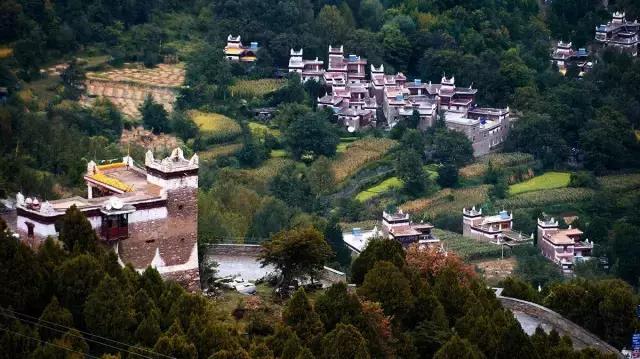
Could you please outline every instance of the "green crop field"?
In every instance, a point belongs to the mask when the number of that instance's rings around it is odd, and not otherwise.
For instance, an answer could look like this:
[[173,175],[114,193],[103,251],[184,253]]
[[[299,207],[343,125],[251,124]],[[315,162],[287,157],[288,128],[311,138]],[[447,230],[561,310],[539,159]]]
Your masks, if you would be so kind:
[[252,133],[256,136],[262,138],[267,134],[269,134],[275,137],[279,137],[282,135],[281,134],[280,130],[271,128],[266,125],[260,123],[254,122],[249,122],[248,125]]
[[502,252],[500,246],[490,243],[481,241],[471,238],[465,237],[458,233],[437,229],[433,229],[433,234],[440,239],[442,244],[446,250],[449,250],[454,252],[467,261],[491,258],[500,258]]
[[383,138],[363,138],[352,142],[347,145],[344,151],[339,153],[333,161],[332,166],[337,181],[340,182],[357,172],[366,165],[380,159],[398,143],[394,140]]
[[403,182],[397,177],[391,177],[374,186],[362,191],[356,196],[356,200],[363,202],[373,198],[377,196],[394,188],[399,188],[403,186]]
[[273,92],[285,85],[285,81],[280,79],[260,79],[258,80],[240,80],[235,82],[230,88],[232,96],[236,96],[246,98],[262,97],[263,96]]
[[544,174],[530,179],[524,182],[518,183],[510,186],[509,191],[510,196],[528,192],[551,189],[563,188],[569,186],[570,174],[565,172],[548,172]]

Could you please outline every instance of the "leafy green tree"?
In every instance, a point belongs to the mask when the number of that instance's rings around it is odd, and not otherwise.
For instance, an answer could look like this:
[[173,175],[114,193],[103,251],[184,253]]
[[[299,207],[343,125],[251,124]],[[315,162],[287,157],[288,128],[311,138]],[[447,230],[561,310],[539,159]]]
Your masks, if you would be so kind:
[[383,6],[379,0],[363,0],[360,5],[359,13],[358,16],[360,24],[364,27],[370,29],[368,30],[377,31],[380,27],[383,20],[384,10]]
[[303,103],[305,99],[305,89],[301,81],[299,74],[295,73],[290,73],[288,76],[286,85],[280,88],[272,94],[272,97],[270,101],[272,105],[278,105],[282,103]]
[[489,194],[490,197],[494,199],[502,199],[506,197],[508,193],[508,186],[505,178],[501,177],[500,177],[494,185],[490,187]]
[[504,296],[516,298],[532,302],[539,302],[541,299],[539,295],[535,289],[528,283],[517,277],[509,277],[504,280],[500,284],[504,289],[502,295]]
[[473,160],[473,149],[470,140],[461,132],[453,130],[444,130],[436,130],[430,144],[428,146],[427,150],[431,152],[432,158],[443,163],[451,163],[458,167],[461,167]]
[[241,164],[250,167],[256,167],[266,160],[268,156],[268,152],[263,143],[253,136],[250,129],[246,126],[243,129],[242,143],[243,147],[235,154]]
[[313,203],[313,199],[309,183],[306,178],[306,172],[294,164],[292,164],[283,168],[271,181],[269,188],[270,192],[277,198],[283,201],[291,207],[297,207],[309,209]]
[[335,47],[344,42],[344,37],[347,32],[348,27],[339,9],[334,5],[325,5],[320,11],[316,20],[316,26],[318,30],[318,34],[321,34],[323,44],[334,44]]
[[451,339],[444,344],[436,353],[434,356],[434,359],[452,359],[456,358],[475,359],[481,359],[486,357],[481,352],[466,339],[462,339],[455,334]]
[[381,29],[382,43],[384,50],[384,58],[399,71],[406,71],[408,67],[408,63],[412,52],[411,44],[405,35],[401,32],[399,28],[395,26],[387,24]]
[[549,115],[545,115],[534,113],[525,113],[514,125],[505,143],[505,149],[509,151],[516,150],[533,154],[537,159],[542,160],[545,166],[551,167],[559,163],[568,157],[569,153],[569,149],[566,142],[562,136],[557,123]]
[[263,266],[272,265],[279,271],[282,277],[280,282],[280,286],[288,286],[293,279],[303,276],[308,276],[312,278],[317,278],[318,274],[322,271],[324,264],[331,254],[331,249],[324,239],[322,234],[314,228],[297,228],[287,231],[282,231],[275,234],[271,240],[266,241],[262,244],[263,250],[259,257]]
[[156,134],[163,132],[165,133],[169,131],[170,125],[167,112],[161,104],[156,103],[151,95],[148,95],[145,99],[143,103],[140,108],[140,112],[142,116],[142,120],[145,126],[150,129]]
[[342,230],[339,223],[338,218],[332,216],[326,226],[324,231],[324,235],[334,254],[334,260],[343,268],[348,268],[351,263],[351,251],[346,245],[343,240]]
[[375,238],[370,240],[366,247],[358,257],[353,261],[351,269],[351,282],[358,284],[362,284],[369,270],[373,268],[374,264],[379,261],[387,261],[392,263],[399,268],[403,268],[405,264],[405,254],[404,250],[399,242],[380,238]]
[[336,149],[339,142],[339,137],[331,127],[327,120],[324,112],[306,113],[303,117],[294,118],[293,122],[289,126],[285,135],[285,141],[295,158],[300,159],[304,155],[308,155],[312,157],[321,156],[331,157],[336,153]]
[[83,92],[84,88],[84,83],[86,76],[83,68],[79,65],[75,59],[68,63],[68,67],[61,73],[60,77],[63,83],[64,87],[64,91],[65,97],[73,100],[77,100]]
[[131,330],[132,326],[135,322],[134,314],[130,299],[117,280],[107,275],[96,288],[88,297],[84,307],[84,316],[87,326],[93,333],[120,341],[126,341],[131,335]]
[[267,197],[262,200],[262,202],[254,215],[247,233],[247,238],[263,239],[268,238],[272,235],[282,230],[287,227],[292,216],[292,212],[283,201],[272,197]]
[[303,342],[309,346],[313,344],[321,336],[324,331],[323,325],[318,315],[312,306],[303,288],[299,288],[293,295],[285,307],[282,315],[283,321],[292,328],[297,335]]
[[311,351],[311,350],[305,347],[306,348],[302,348],[296,357],[296,359],[315,359],[315,357]]
[[370,358],[366,345],[366,341],[357,328],[352,325],[346,324],[338,324],[335,329],[325,335],[323,339],[323,349],[324,347],[322,358],[330,359],[349,358],[356,358],[361,359]]
[[196,48],[188,55],[185,68],[186,72],[185,77],[186,83],[189,87],[183,90],[179,103],[191,106],[199,106],[207,103],[219,97],[219,95],[226,96],[227,91],[233,80],[231,72],[231,66],[224,56],[222,51],[222,47],[217,44],[205,44]]
[[402,319],[406,314],[410,312],[414,304],[409,281],[399,269],[390,262],[384,261],[380,261],[375,263],[373,267],[366,275],[361,287],[358,290],[358,294],[381,304],[386,315],[395,316]]
[[637,226],[622,222],[614,225],[611,243],[613,258],[616,265],[617,275],[632,284],[637,284],[640,280],[640,264],[637,259],[640,257],[640,248],[637,247],[635,239],[640,228]]
[[627,155],[638,149],[637,141],[629,123],[623,114],[609,108],[603,108],[598,111],[595,118],[587,122],[585,128],[581,134],[580,141],[585,153],[585,165],[597,173],[601,173],[607,169],[620,169],[632,162],[636,161],[636,158],[631,158]]
[[457,186],[458,182],[458,170],[456,166],[452,164],[445,164],[438,168],[438,174],[437,183],[442,187],[453,187]]
[[399,153],[396,165],[396,174],[404,182],[404,189],[409,193],[413,195],[420,195],[427,189],[427,179],[423,170],[422,169],[422,157],[414,150],[408,150],[402,153]]
[[307,176],[311,190],[317,196],[328,194],[335,188],[335,176],[331,166],[331,161],[322,156],[315,161],[313,163],[309,168]]
[[171,130],[178,136],[185,141],[196,137],[199,131],[198,127],[195,123],[184,111],[174,110],[171,114],[169,119],[170,125]]

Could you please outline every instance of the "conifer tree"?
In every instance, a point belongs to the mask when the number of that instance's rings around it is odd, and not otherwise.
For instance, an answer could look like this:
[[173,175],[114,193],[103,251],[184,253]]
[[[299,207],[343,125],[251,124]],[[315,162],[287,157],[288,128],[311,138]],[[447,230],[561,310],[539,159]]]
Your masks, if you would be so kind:
[[346,325],[339,323],[335,329],[325,335],[322,341],[323,353],[322,358],[327,359],[356,358],[362,358],[369,359],[369,354],[366,345],[366,341],[357,328],[349,324]]
[[73,317],[70,311],[61,306],[56,296],[53,296],[49,304],[45,308],[40,317],[40,321],[43,326],[39,328],[41,338],[45,340],[60,337],[62,334],[57,331],[45,328],[45,326],[51,326],[51,324],[55,324],[66,327],[71,327],[74,325],[73,321]]
[[152,347],[157,341],[159,337],[162,333],[159,322],[159,315],[157,311],[153,310],[148,314],[140,321],[138,326],[134,334],[137,341],[147,347]]
[[294,294],[287,304],[283,312],[283,319],[286,324],[292,327],[293,330],[302,341],[309,346],[317,337],[322,335],[324,328],[319,316],[315,311],[310,302],[303,288],[299,288]]
[[130,298],[123,290],[119,282],[114,278],[107,275],[89,296],[85,304],[84,311],[84,316],[87,326],[93,333],[116,340],[125,341],[131,336],[131,329],[135,322],[134,314]]
[[433,358],[436,359],[482,359],[486,357],[474,346],[466,339],[462,339],[458,336],[454,335],[451,339],[444,344],[436,353]]
[[77,252],[95,251],[97,240],[97,235],[89,222],[83,213],[73,204],[65,213],[62,219],[60,232],[59,235],[59,240],[63,242],[67,250]]

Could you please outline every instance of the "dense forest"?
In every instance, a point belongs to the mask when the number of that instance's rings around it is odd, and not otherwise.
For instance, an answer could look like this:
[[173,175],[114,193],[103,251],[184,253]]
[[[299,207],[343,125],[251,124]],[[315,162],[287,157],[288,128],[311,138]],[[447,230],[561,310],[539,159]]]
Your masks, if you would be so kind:
[[[90,357],[113,358],[294,358],[511,358],[515,356],[527,358],[610,358],[592,349],[573,351],[570,338],[538,330],[531,338],[525,334],[513,316],[501,306],[490,289],[457,256],[412,250],[407,253],[399,244],[391,241],[374,241],[353,264],[361,285],[356,292],[348,291],[345,284],[336,284],[322,293],[313,293],[313,299],[301,288],[281,307],[259,301],[231,303],[231,313],[222,308],[229,308],[198,294],[189,294],[173,282],[165,283],[154,269],[150,268],[140,274],[130,267],[120,267],[114,254],[99,246],[88,222],[78,211],[70,211],[63,221],[64,249],[48,239],[36,254],[7,233],[4,223],[0,221],[0,257],[5,265],[0,273],[2,312],[0,343],[6,358],[49,358]],[[609,318],[600,324],[608,335],[623,335],[630,323],[613,319],[633,311],[631,290],[622,283],[603,284],[619,294],[606,302]],[[622,337],[611,337],[614,343]],[[573,301],[571,297],[556,299]]]
[[[187,293],[174,283],[164,283],[152,268],[141,274],[129,267],[121,268],[113,255],[94,243],[94,234],[78,231],[60,245],[48,240],[36,253],[14,239],[2,225],[0,284],[2,356],[58,358],[75,352],[88,357],[285,358],[424,358],[601,357],[590,350],[574,352],[569,339],[540,331],[528,338],[485,285],[502,285],[506,294],[548,306],[621,349],[640,324],[633,318],[640,278],[637,207],[640,202],[640,115],[639,60],[593,43],[595,26],[610,21],[612,11],[625,11],[628,19],[640,18],[640,5],[634,0],[601,1],[471,0],[186,0],[83,1],[79,0],[5,0],[0,3],[0,200],[19,192],[46,200],[84,194],[83,176],[88,160],[115,160],[126,154],[143,163],[144,146],[119,142],[123,133],[139,126],[177,139],[187,155],[200,153],[199,242],[261,243],[268,247],[306,229],[326,244],[320,262],[347,272],[357,291],[338,285],[321,292],[296,291],[288,301],[273,303],[225,302]],[[455,76],[457,86],[478,88],[478,105],[510,108],[515,121],[501,152],[476,160],[468,137],[445,126],[443,113],[427,131],[418,130],[415,115],[386,132],[379,127],[353,134],[336,125],[333,113],[317,108],[317,99],[327,91],[322,84],[286,74],[290,48],[304,48],[304,57],[327,61],[328,45],[341,45],[375,65],[383,64],[387,73],[403,72],[408,78],[439,83],[441,76]],[[402,251],[398,246],[375,242],[353,262],[341,232],[373,224],[383,210],[408,209],[415,220],[431,221],[446,238],[461,238],[461,208],[482,207],[487,213],[505,208],[514,213],[514,226],[524,233],[535,233],[538,217],[570,218],[595,245],[593,261],[576,265],[575,279],[568,279],[533,246],[507,252],[516,263],[510,278],[484,279],[477,262],[502,257],[499,249],[470,245],[438,261]],[[124,115],[114,103],[99,99],[89,106],[82,102],[87,74],[134,67],[158,68],[168,55],[178,57],[186,78],[171,112],[149,97],[139,106],[139,117]],[[550,50],[557,40],[572,41],[575,47],[588,47],[594,66],[587,74],[570,67],[563,76],[550,61]],[[255,64],[227,62],[222,51],[229,33],[260,44]],[[565,184],[519,193],[513,187],[549,173],[566,173]],[[214,131],[205,129],[196,116],[228,121]],[[275,108],[273,119],[260,122],[254,118],[255,108]],[[87,226],[79,216],[69,216],[67,226]],[[49,68],[68,63],[59,75],[48,75]],[[441,261],[441,266],[420,266]]]

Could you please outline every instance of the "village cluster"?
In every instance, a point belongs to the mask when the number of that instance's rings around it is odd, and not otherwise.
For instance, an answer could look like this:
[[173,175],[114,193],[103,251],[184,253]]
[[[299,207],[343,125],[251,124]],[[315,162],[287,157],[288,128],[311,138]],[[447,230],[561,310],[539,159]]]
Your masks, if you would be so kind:
[[[367,229],[355,228],[348,232],[343,233],[344,242],[350,248],[354,255],[361,253],[365,248],[370,240],[374,238],[384,238],[397,241],[405,247],[410,245],[429,246],[435,246],[446,252],[446,245],[432,233],[433,225],[425,222],[415,223],[411,220],[411,215],[399,209],[391,212],[383,211],[380,228]],[[570,226],[566,229],[561,229],[558,221],[553,218],[540,218],[537,224],[537,246],[543,255],[551,261],[560,266],[564,274],[571,275],[575,264],[590,259],[594,244],[587,239],[583,239],[583,232]],[[512,247],[519,245],[532,245],[534,241],[534,234],[524,234],[513,229],[513,214],[503,209],[494,215],[484,215],[483,210],[472,207],[472,209],[462,208],[463,236],[479,241],[491,243],[500,246]]]
[[[638,45],[640,41],[640,24],[637,20],[631,21],[627,20],[624,12],[614,12],[612,16],[612,20],[605,24],[598,25],[595,29],[595,41],[601,47],[611,47],[628,54],[632,56],[637,56],[638,52]],[[579,70],[579,77],[593,69],[593,63],[591,59],[590,52],[585,48],[579,48],[575,50],[571,42],[566,42],[562,41],[558,41],[551,55],[551,60],[558,68],[561,73],[565,74],[568,68],[574,66]]]
[[[175,279],[191,290],[199,288],[199,267],[197,237],[198,204],[197,199],[199,159],[197,155],[187,160],[179,147],[164,159],[156,159],[151,151],[147,152],[144,165],[136,164],[130,156],[125,156],[121,161],[104,165],[89,162],[84,178],[87,186],[86,198],[77,196],[53,201],[42,201],[17,194],[14,228],[28,241],[39,242],[48,236],[57,236],[59,219],[74,205],[86,216],[101,239],[115,250],[121,263],[131,263],[138,271],[152,265],[164,276]],[[464,133],[472,141],[475,156],[487,154],[501,144],[508,135],[512,120],[509,108],[479,108],[475,102],[476,88],[456,86],[454,77],[443,76],[438,84],[418,79],[408,80],[404,73],[386,74],[383,65],[375,66],[356,54],[346,54],[343,47],[328,46],[328,63],[318,59],[304,59],[303,49],[291,49],[288,71],[298,73],[303,82],[314,80],[324,85],[327,95],[317,99],[319,107],[331,109],[340,123],[352,132],[379,125],[382,113],[389,129],[408,117],[419,116],[418,128],[425,130],[432,126],[442,112],[447,127]],[[343,234],[344,243],[357,255],[364,249],[370,239],[380,237],[397,241],[404,246],[414,244],[438,247],[445,251],[447,246],[432,233],[434,226],[428,223],[413,223],[410,214],[399,210],[382,212],[381,228],[364,229],[356,228]],[[564,273],[571,274],[575,263],[591,258],[593,243],[583,237],[583,232],[576,228],[562,229],[555,218],[542,218],[537,221],[537,246],[542,254],[562,268]],[[534,234],[524,234],[513,230],[513,215],[505,210],[489,216],[476,207],[460,209],[464,237],[503,246],[530,245],[534,242]],[[596,27],[595,40],[604,46],[611,46],[637,57],[640,23],[626,20],[625,14],[616,12],[609,23]],[[561,72],[574,65],[582,72],[588,72],[593,65],[585,48],[574,50],[572,44],[559,41],[551,56]],[[224,52],[229,61],[252,62],[257,59],[258,44],[243,45],[239,36],[229,36]],[[88,92],[97,96],[130,97],[128,89],[105,92],[101,86],[107,80],[93,75],[88,81]],[[156,86],[163,94],[183,80],[183,73],[175,72],[173,77]],[[144,97],[140,91],[133,95],[138,102]],[[144,76],[138,72],[132,70],[130,76]],[[174,98],[167,93],[168,103]]]
[[[486,108],[478,107],[475,102],[476,88],[456,86],[454,77],[443,76],[439,84],[424,82],[420,79],[409,81],[403,73],[386,74],[382,64],[377,67],[372,64],[367,74],[368,61],[355,54],[346,54],[343,46],[330,46],[328,48],[328,58],[326,70],[324,60],[303,58],[303,49],[291,49],[288,72],[299,74],[302,82],[313,80],[325,86],[327,94],[317,99],[318,107],[331,109],[335,114],[338,122],[351,132],[378,126],[381,119],[378,114],[384,114],[387,128],[393,127],[401,121],[417,113],[420,118],[418,128],[425,129],[433,125],[440,111],[444,113],[446,123],[449,128],[463,132],[472,142],[475,156],[480,156],[488,153],[498,146],[506,139],[511,123],[509,108]],[[229,35],[224,50],[226,58],[232,61],[251,62],[256,60],[258,45],[253,41],[249,47],[242,45],[240,36]]]

